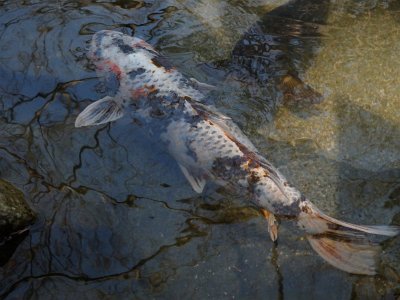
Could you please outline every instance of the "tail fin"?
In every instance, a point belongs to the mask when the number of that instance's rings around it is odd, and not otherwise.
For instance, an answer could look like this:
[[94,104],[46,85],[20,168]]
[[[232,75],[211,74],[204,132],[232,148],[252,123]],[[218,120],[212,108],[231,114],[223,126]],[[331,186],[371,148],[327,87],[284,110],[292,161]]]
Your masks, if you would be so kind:
[[376,274],[377,266],[379,258],[380,248],[379,244],[372,242],[368,239],[368,234],[372,234],[388,236],[394,236],[400,233],[400,227],[394,226],[364,226],[352,224],[335,219],[324,214],[308,201],[303,202],[302,210],[297,224],[307,232],[307,238],[314,250],[329,263],[338,268],[349,273],[371,275]]

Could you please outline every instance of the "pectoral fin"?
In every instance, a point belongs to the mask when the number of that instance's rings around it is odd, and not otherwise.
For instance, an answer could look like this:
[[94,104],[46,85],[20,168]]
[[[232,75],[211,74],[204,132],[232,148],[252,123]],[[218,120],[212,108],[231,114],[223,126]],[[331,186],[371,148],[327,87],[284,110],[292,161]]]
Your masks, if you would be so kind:
[[88,126],[98,125],[114,121],[122,117],[124,113],[122,105],[117,102],[113,97],[107,96],[91,104],[82,111],[78,116],[75,122],[75,127],[79,127]]
[[201,194],[206,184],[206,180],[205,179],[190,173],[188,169],[180,164],[179,165],[179,166],[182,172],[191,185],[194,191]]
[[291,74],[288,74],[283,77],[279,86],[283,93],[284,97],[284,102],[289,105],[308,104],[315,104],[319,103],[323,101],[323,96],[308,85],[304,83],[301,79],[296,76]]
[[261,212],[268,222],[268,231],[270,235],[271,240],[274,242],[277,240],[278,234],[278,223],[274,215],[265,209],[263,209],[262,207]]

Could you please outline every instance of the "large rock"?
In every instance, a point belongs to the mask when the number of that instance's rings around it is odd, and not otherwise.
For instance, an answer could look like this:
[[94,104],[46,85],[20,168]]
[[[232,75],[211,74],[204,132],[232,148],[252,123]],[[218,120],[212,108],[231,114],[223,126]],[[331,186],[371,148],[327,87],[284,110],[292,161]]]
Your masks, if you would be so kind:
[[12,235],[25,228],[32,223],[35,218],[35,214],[34,213],[25,202],[23,193],[19,190],[9,183],[5,181],[0,179],[0,243]]

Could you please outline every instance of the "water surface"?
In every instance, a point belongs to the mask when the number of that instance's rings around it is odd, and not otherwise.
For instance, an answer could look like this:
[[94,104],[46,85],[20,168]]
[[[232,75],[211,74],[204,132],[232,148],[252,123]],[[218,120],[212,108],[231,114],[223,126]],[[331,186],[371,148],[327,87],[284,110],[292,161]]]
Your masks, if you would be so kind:
[[[331,267],[315,254],[292,221],[282,220],[278,244],[270,242],[265,221],[246,201],[222,189],[209,188],[203,196],[196,195],[165,150],[147,136],[140,127],[127,119],[94,128],[74,128],[74,119],[88,104],[110,92],[97,76],[85,55],[92,33],[102,29],[114,29],[143,38],[168,57],[177,68],[189,76],[218,85],[218,91],[211,94],[209,99],[237,122],[256,145],[315,204],[337,218],[365,224],[400,224],[400,61],[400,8],[396,1],[332,1],[322,24],[316,24],[321,35],[313,37],[297,37],[300,46],[290,48],[289,54],[302,78],[325,95],[325,101],[317,106],[269,108],[280,92],[273,86],[267,99],[251,99],[244,87],[204,71],[203,64],[228,59],[236,42],[251,25],[286,1],[259,0],[243,1],[213,0],[119,1],[0,1],[0,175],[24,191],[30,205],[40,217],[11,258],[0,270],[0,299],[114,299],[118,298],[229,299],[394,299],[400,296],[400,239],[395,238],[385,243],[379,275],[373,277],[350,275]],[[308,42],[316,43],[317,48],[300,47]]]

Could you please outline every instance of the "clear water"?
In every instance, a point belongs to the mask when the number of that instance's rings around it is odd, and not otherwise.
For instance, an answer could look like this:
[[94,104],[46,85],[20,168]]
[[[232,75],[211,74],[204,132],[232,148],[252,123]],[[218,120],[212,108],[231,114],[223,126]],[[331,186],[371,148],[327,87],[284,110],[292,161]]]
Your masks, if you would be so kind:
[[282,220],[278,244],[270,242],[265,221],[246,201],[221,189],[214,191],[211,187],[203,197],[196,195],[165,150],[145,135],[140,127],[126,120],[90,129],[74,129],[76,115],[92,102],[108,93],[85,58],[85,49],[94,31],[114,28],[144,38],[164,54],[183,72],[193,78],[218,85],[218,91],[210,96],[217,106],[237,122],[266,156],[306,195],[318,206],[333,216],[349,221],[368,224],[400,224],[400,45],[400,7],[397,1],[350,1],[332,0],[327,7],[323,25],[318,25],[321,36],[298,39],[315,43],[318,47],[292,47],[288,53],[302,78],[325,95],[325,102],[312,107],[268,109],[280,92],[272,85],[267,99],[249,97],[246,88],[204,71],[203,64],[228,59],[237,40],[252,24],[287,1],[253,0],[249,1],[207,0],[120,1],[0,1],[0,176],[24,191],[29,204],[38,214],[39,218],[7,264],[0,268],[0,299],[113,299],[117,298],[218,299],[394,299],[400,296],[400,238],[385,242],[378,276],[371,277],[350,275],[331,267],[315,254],[292,221]]

